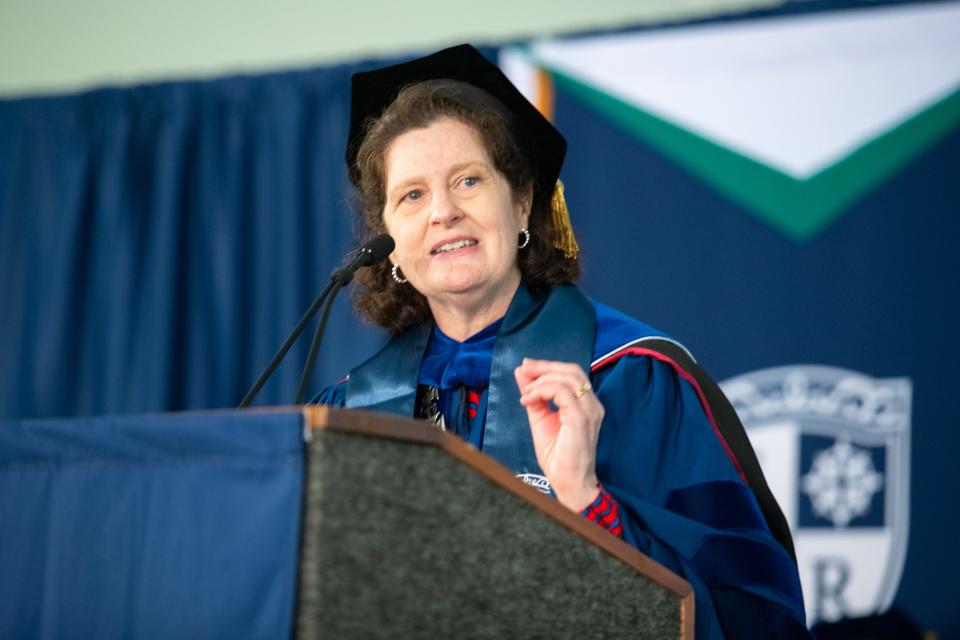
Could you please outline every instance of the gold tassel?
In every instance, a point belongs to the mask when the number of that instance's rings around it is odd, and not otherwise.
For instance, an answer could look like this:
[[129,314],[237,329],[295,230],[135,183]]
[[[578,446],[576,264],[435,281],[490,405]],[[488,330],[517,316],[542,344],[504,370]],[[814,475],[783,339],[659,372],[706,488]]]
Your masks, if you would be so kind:
[[562,251],[567,259],[573,259],[577,257],[580,249],[573,232],[568,209],[564,197],[564,187],[561,181],[557,180],[551,202],[552,219],[556,235],[554,246]]

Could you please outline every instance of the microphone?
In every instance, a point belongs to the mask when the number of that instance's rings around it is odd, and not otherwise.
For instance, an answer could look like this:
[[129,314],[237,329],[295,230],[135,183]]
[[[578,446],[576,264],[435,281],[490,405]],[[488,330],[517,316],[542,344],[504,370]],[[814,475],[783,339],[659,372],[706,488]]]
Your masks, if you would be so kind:
[[356,250],[353,260],[343,269],[335,270],[331,277],[331,282],[336,282],[325,307],[318,325],[315,331],[294,399],[293,404],[301,404],[309,380],[313,372],[323,334],[331,311],[333,302],[339,290],[350,282],[355,272],[360,268],[374,265],[387,257],[395,247],[395,241],[387,234],[382,234],[370,240]]
[[334,270],[326,286],[298,322],[294,329],[238,405],[240,409],[248,407],[285,356],[324,301],[330,295],[330,301],[325,309],[311,344],[310,353],[299,382],[295,404],[300,402],[308,379],[312,373],[322,336],[336,293],[350,282],[358,269],[376,264],[384,259],[393,251],[395,244],[392,238],[387,234],[381,234],[365,243],[354,252],[354,257],[346,266]]
[[371,266],[386,258],[395,248],[395,241],[387,234],[381,234],[365,243],[355,251],[353,260],[347,266],[334,270],[330,278],[342,281],[342,286],[346,286],[351,281],[354,274],[359,268]]
[[364,243],[353,254],[353,259],[344,267],[334,269],[329,279],[340,281],[345,288],[353,279],[353,275],[361,267],[368,267],[376,264],[388,256],[396,245],[391,237],[384,232],[375,238]]

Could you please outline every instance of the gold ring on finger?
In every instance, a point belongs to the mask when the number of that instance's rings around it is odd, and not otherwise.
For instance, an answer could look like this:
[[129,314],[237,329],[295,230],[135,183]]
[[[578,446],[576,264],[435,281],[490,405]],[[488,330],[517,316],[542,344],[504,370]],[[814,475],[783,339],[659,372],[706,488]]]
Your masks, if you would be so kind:
[[581,397],[588,392],[592,390],[591,384],[589,380],[585,380],[583,384],[579,387],[575,393],[575,398],[579,399]]

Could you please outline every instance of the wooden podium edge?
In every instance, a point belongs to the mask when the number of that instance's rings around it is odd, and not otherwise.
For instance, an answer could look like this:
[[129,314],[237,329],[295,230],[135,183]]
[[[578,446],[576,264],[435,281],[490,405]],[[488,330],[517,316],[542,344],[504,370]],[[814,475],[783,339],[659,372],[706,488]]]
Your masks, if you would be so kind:
[[342,409],[317,405],[305,405],[300,408],[303,414],[305,427],[398,440],[439,447],[502,488],[530,504],[556,521],[675,595],[680,599],[680,639],[687,640],[694,638],[694,593],[690,584],[675,573],[631,546],[605,529],[566,508],[557,501],[519,480],[511,471],[460,438],[422,422],[390,415],[356,409]]

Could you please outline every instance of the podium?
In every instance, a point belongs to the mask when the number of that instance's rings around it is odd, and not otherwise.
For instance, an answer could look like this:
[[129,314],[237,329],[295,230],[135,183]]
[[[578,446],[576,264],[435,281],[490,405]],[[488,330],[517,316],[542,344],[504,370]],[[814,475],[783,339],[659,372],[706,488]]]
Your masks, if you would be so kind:
[[431,638],[576,637],[693,638],[694,599],[689,584],[606,531],[565,508],[465,442],[424,423],[374,413],[317,407],[284,408],[137,416],[0,422],[0,637],[249,638]]

